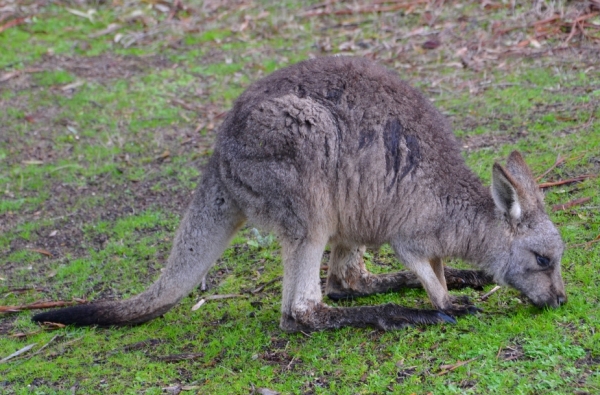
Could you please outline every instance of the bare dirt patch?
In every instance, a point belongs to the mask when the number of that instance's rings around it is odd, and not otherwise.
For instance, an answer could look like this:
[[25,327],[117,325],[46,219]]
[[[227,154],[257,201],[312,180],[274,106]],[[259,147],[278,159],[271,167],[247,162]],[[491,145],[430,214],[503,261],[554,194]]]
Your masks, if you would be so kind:
[[[129,79],[133,76],[152,70],[158,70],[173,67],[173,63],[164,56],[160,55],[136,56],[121,56],[109,53],[90,57],[46,54],[42,56],[41,60],[30,65],[20,72],[16,72],[13,77],[8,79],[0,84],[0,88],[4,87],[16,91],[26,90],[37,87],[33,75],[43,71],[66,71],[79,79],[101,83],[115,79]],[[9,74],[5,74],[6,79]]]

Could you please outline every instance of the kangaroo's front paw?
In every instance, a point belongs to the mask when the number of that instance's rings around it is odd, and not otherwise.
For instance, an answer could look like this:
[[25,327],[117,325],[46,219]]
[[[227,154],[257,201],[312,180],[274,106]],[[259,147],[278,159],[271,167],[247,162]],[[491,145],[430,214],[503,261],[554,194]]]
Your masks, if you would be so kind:
[[454,295],[450,295],[450,300],[453,305],[466,306],[473,306],[473,304],[469,297],[465,295],[456,296]]

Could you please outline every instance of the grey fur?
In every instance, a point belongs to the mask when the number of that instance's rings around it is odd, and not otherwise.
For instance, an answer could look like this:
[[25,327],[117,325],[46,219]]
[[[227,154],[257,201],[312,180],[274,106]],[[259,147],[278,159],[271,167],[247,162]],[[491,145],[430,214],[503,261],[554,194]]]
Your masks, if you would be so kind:
[[[147,291],[129,300],[85,305],[43,313],[34,317],[36,321],[108,325],[141,323],[165,312],[198,285],[245,219],[262,229],[276,233],[283,249],[284,270],[281,327],[289,331],[372,325],[386,330],[413,324],[455,322],[453,317],[478,311],[465,300],[452,297],[446,289],[462,285],[480,286],[492,281],[512,286],[525,294],[538,307],[555,307],[567,301],[559,267],[564,244],[544,210],[542,195],[519,152],[512,152],[505,168],[495,163],[491,193],[465,164],[448,122],[418,91],[399,79],[395,74],[367,60],[357,58],[335,57],[309,60],[278,71],[251,85],[238,99],[220,129],[215,152],[178,231],[165,272]],[[422,284],[436,310],[417,310],[391,305],[354,308],[330,307],[323,303],[319,275],[320,260],[327,242],[332,246],[326,292],[333,298],[360,296]],[[410,272],[380,275],[369,274],[362,260],[365,246],[378,246],[388,242]],[[463,258],[483,271],[458,271],[444,267],[442,260],[451,257]],[[547,258],[548,265],[541,267],[535,254]]]

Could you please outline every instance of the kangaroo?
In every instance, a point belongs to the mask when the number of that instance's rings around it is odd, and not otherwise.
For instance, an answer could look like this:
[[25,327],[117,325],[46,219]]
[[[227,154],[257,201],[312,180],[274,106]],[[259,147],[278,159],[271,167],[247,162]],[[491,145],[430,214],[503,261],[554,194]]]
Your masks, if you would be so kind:
[[[213,154],[177,232],[165,270],[149,289],[127,300],[98,302],[41,313],[33,317],[33,321],[102,326],[139,324],[162,315],[198,286],[235,234],[246,221],[279,237],[284,265],[281,328],[286,331],[312,331],[349,326],[359,327],[372,326],[385,330],[398,329],[410,325],[455,323],[455,317],[480,311],[466,299],[450,296],[448,287],[479,286],[493,282],[514,287],[538,307],[557,307],[567,301],[560,268],[564,244],[544,209],[543,196],[521,155],[515,151],[509,155],[505,166],[493,164],[491,189],[483,186],[479,178],[466,166],[449,123],[419,91],[405,83],[393,72],[366,59],[346,57],[325,57],[304,61],[275,72],[251,85],[235,102],[219,130]],[[435,309],[415,309],[392,304],[357,307],[331,307],[323,302],[319,273],[325,245],[331,246],[325,292],[331,299],[355,297],[422,285]],[[397,257],[410,271],[379,275],[368,273],[362,258],[366,247],[377,247],[389,242]],[[444,267],[443,259],[454,257],[470,262],[481,270],[458,270]]]

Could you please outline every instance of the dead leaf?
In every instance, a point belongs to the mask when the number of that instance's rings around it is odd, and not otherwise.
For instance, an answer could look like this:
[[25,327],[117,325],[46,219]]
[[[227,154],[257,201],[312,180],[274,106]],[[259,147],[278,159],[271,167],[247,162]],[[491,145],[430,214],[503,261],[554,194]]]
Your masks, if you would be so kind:
[[155,159],[158,161],[162,161],[166,159],[170,156],[170,152],[169,150],[165,150],[165,151]]
[[441,44],[441,42],[437,39],[433,39],[427,41],[422,44],[422,48],[430,50],[438,48]]
[[61,323],[47,322],[42,322],[41,324],[45,329],[50,330],[62,329],[63,328],[67,326]]
[[50,252],[44,249],[30,249],[30,251],[39,253],[45,255],[49,257],[53,257],[53,254]]

